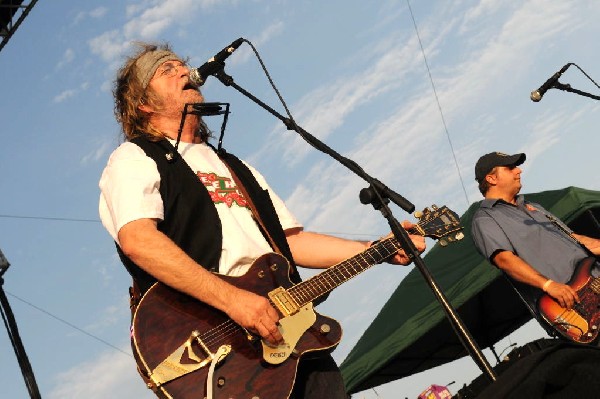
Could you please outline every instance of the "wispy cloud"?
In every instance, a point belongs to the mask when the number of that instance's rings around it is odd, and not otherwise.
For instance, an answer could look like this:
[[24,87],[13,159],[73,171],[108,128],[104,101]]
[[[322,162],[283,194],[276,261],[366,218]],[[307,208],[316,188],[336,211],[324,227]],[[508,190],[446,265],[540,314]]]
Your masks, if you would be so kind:
[[68,89],[63,91],[54,97],[53,100],[54,103],[59,103],[63,102],[72,97],[76,95],[76,90],[72,89]]
[[[96,359],[80,364],[65,372],[61,373],[56,377],[55,386],[46,396],[51,399],[61,399],[65,398],[80,399],[100,399],[111,398],[115,399],[148,398],[154,397],[145,385],[137,373],[134,359],[120,352],[112,351],[100,355]],[[129,345],[122,345],[123,351],[130,353]]]
[[145,41],[151,41],[156,40],[168,30],[174,26],[184,26],[190,22],[198,9],[209,10],[215,7],[222,7],[236,2],[232,0],[228,1],[206,0],[197,1],[191,0],[173,0],[167,1],[148,0],[135,5],[126,6],[126,14],[129,20],[124,25],[122,29],[105,32],[90,40],[89,44],[91,52],[110,64],[129,50],[132,42],[140,40]]
[[85,11],[79,12],[76,16],[74,20],[75,24],[78,24],[82,22],[86,19],[89,18],[96,19],[100,19],[104,17],[107,13],[109,8],[105,7],[98,7],[89,11]]
[[58,65],[57,63],[56,69],[61,69],[67,65],[71,63],[72,63],[75,58],[75,51],[71,48],[67,48],[69,49],[66,49],[61,60],[59,60]]
[[52,99],[53,103],[61,103],[68,100],[69,99],[76,96],[79,92],[87,90],[89,87],[89,82],[84,82],[80,84],[78,88],[74,89],[68,89],[63,91],[57,95]]
[[114,144],[113,140],[106,140],[101,143],[94,146],[92,150],[86,154],[84,154],[81,160],[81,164],[85,165],[91,162],[93,163],[105,159],[107,154],[114,149]]
[[[284,30],[285,24],[281,21],[276,21],[269,25],[261,32],[255,37],[249,39],[256,48],[259,48],[270,41],[275,37],[281,34]],[[234,58],[232,58],[232,62],[234,65],[243,63],[247,61],[253,53],[251,49],[243,47],[238,52]]]

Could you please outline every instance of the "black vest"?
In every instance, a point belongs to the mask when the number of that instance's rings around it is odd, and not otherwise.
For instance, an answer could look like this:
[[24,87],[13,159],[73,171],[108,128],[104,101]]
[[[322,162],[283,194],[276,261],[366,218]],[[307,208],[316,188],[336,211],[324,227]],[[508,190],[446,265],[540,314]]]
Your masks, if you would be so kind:
[[[211,271],[217,272],[222,248],[222,226],[215,206],[206,188],[194,172],[175,150],[171,143],[166,140],[152,142],[143,137],[139,137],[130,141],[143,149],[146,155],[155,161],[161,180],[159,191],[163,200],[164,212],[164,219],[158,223],[158,229],[166,235],[199,264]],[[300,281],[284,232],[267,191],[260,186],[249,169],[236,157],[221,150],[219,156],[237,176],[257,210],[262,221],[276,245],[291,264],[291,280],[296,283]],[[116,245],[119,255],[123,263],[136,282],[142,295],[157,280],[134,264]],[[170,162],[165,156],[172,152],[175,156]]]

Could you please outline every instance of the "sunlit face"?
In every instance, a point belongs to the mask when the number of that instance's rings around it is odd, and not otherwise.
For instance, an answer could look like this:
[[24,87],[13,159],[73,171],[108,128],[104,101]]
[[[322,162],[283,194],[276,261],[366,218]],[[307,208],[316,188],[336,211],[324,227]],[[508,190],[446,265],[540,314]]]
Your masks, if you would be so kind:
[[194,103],[203,102],[203,98],[197,87],[189,82],[189,69],[187,65],[180,61],[176,60],[171,60],[165,62],[158,67],[154,75],[149,82],[149,89],[158,97],[161,107],[160,114],[166,114],[181,115],[185,103]]
[[516,195],[520,190],[522,186],[521,182],[520,177],[522,170],[518,166],[513,165],[509,166],[500,166],[496,167],[493,173],[492,173],[485,177],[491,177],[494,184],[495,184],[496,190],[512,195]]

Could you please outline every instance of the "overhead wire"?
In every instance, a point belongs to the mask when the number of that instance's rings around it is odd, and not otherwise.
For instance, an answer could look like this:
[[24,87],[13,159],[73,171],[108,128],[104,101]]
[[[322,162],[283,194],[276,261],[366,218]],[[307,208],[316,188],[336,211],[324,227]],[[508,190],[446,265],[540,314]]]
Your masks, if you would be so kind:
[[5,290],[8,295],[47,315],[56,320],[96,340],[110,347],[115,350],[124,354],[131,357],[132,355],[124,351],[118,347],[99,337],[71,323],[32,303],[20,297]]
[[410,4],[410,0],[406,0],[413,24],[427,71],[431,84],[443,125],[457,171],[459,178],[465,197],[466,202],[468,207],[470,203],[465,185],[460,170],[456,155],[444,115],[442,108],[432,76],[428,61],[424,49],[415,18]]

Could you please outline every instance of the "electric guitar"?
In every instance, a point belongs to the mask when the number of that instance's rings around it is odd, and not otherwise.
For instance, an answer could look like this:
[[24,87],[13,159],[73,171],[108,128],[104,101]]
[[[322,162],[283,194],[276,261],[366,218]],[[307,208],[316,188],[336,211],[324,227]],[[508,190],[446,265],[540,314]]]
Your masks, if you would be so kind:
[[593,277],[590,272],[596,260],[594,257],[587,257],[580,261],[576,268],[572,278],[567,284],[575,290],[580,298],[580,302],[575,304],[572,309],[567,309],[563,307],[551,297],[545,293],[538,301],[538,309],[544,320],[559,333],[566,338],[576,342],[586,344],[595,340],[598,336],[600,323],[600,278]]
[[[283,256],[273,253],[265,254],[257,259],[243,276],[235,277],[219,275],[224,281],[268,298],[281,317],[279,321],[284,343],[277,346],[269,345],[237,324],[222,312],[160,283],[155,283],[142,297],[134,313],[132,325],[132,345],[139,371],[149,387],[160,397],[181,399],[202,398],[244,399],[249,398],[288,398],[292,390],[300,357],[334,349],[341,340],[342,330],[338,322],[314,311],[313,301],[369,268],[390,258],[401,248],[395,238],[387,238],[374,243],[371,247],[307,280],[295,285],[289,280],[289,263]],[[446,207],[433,207],[424,210],[418,217],[419,221],[409,233],[449,241],[460,240],[463,236],[458,216]]]

